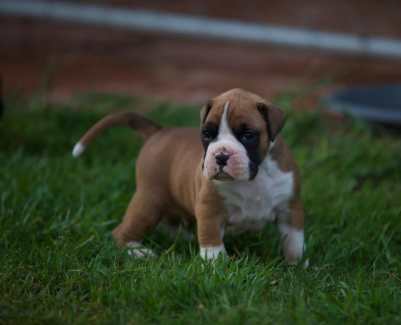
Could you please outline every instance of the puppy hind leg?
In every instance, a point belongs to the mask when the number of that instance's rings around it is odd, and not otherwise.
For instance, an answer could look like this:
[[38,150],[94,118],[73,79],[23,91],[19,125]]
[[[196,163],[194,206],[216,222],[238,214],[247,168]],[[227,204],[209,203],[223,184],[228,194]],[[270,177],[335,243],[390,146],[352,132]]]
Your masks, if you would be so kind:
[[304,214],[302,204],[300,201],[296,201],[291,204],[291,209],[289,219],[279,220],[279,229],[281,236],[282,246],[284,255],[286,262],[290,265],[294,265],[298,263],[303,257],[305,244],[304,243]]
[[138,191],[133,197],[126,211],[122,221],[112,232],[114,238],[119,246],[125,246],[130,248],[128,252],[131,256],[139,257],[152,256],[156,255],[150,249],[146,248],[142,245],[142,241],[146,233],[153,229],[159,222],[161,213],[160,208],[160,200],[154,200],[154,195],[147,195],[144,193]]

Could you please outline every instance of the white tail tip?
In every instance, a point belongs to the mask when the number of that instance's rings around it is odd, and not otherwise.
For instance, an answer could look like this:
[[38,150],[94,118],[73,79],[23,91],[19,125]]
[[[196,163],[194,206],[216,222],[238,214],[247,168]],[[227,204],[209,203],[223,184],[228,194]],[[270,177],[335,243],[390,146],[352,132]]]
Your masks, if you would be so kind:
[[74,147],[72,153],[73,157],[77,157],[81,155],[84,152],[85,148],[79,141]]

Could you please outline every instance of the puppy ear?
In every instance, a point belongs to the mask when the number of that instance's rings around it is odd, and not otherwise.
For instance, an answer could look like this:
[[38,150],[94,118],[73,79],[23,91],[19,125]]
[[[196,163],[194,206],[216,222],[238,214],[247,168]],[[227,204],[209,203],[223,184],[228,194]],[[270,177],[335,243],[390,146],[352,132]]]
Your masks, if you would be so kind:
[[274,106],[263,103],[258,103],[257,106],[258,111],[261,113],[266,122],[268,135],[271,142],[274,141],[277,135],[283,127],[285,123],[285,116],[284,112],[280,109]]
[[200,113],[200,117],[201,125],[204,124],[205,121],[211,109],[213,104],[212,100],[209,100],[201,109]]

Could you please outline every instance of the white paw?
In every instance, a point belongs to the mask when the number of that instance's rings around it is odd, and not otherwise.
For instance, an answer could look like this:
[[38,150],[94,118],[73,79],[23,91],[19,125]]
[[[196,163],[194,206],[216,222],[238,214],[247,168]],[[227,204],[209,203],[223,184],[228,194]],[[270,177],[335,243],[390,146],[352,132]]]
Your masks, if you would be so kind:
[[128,248],[128,255],[137,258],[156,257],[157,255],[150,249],[145,247],[139,242],[130,242],[126,245]]
[[[304,234],[303,230],[296,229],[286,224],[280,224],[279,227],[281,233],[283,244],[284,253],[288,264],[291,265],[296,265],[301,260],[305,250],[304,239]],[[305,268],[308,266],[306,264]]]
[[309,259],[308,257],[304,262],[303,264],[303,268],[306,269],[308,268],[310,264]]
[[224,245],[222,244],[223,245],[215,246],[208,246],[200,247],[200,256],[205,260],[215,260],[219,257],[220,253],[222,255],[226,255],[226,251]]

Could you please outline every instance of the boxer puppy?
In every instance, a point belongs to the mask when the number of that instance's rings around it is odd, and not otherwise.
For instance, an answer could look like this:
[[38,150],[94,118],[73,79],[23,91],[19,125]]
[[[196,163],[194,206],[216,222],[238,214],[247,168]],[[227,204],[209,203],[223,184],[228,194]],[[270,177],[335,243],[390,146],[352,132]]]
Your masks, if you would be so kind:
[[221,254],[225,254],[223,239],[225,233],[237,233],[247,231],[261,231],[267,222],[276,222],[281,235],[284,257],[289,264],[296,264],[302,257],[304,250],[304,216],[300,193],[299,173],[289,150],[279,133],[284,124],[284,113],[259,96],[241,89],[232,89],[209,101],[201,110],[201,130],[190,128],[163,128],[151,121],[132,112],[118,113],[107,116],[92,127],[75,146],[73,152],[74,157],[80,155],[92,140],[104,130],[115,125],[131,127],[144,137],[145,143],[139,154],[136,165],[137,189],[128,207],[121,223],[113,230],[113,235],[118,245],[129,247],[130,254],[137,256],[153,255],[152,251],[143,247],[141,243],[146,233],[153,229],[161,222],[174,226],[195,222],[201,257],[205,259],[215,259]]

